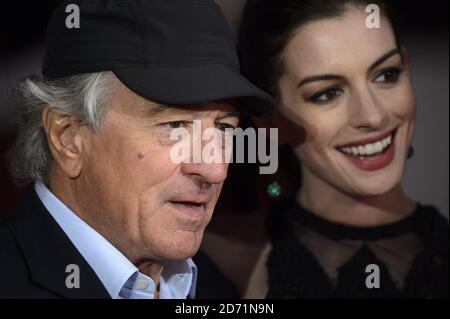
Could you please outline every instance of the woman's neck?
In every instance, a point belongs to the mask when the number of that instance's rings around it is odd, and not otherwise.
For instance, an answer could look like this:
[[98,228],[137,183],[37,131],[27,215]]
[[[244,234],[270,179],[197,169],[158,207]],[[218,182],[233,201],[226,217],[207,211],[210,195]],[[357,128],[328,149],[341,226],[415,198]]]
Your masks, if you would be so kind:
[[413,213],[417,205],[404,194],[401,185],[398,185],[383,195],[358,197],[350,195],[330,185],[312,174],[306,174],[303,178],[302,186],[297,195],[297,201],[302,207],[327,220],[338,223],[350,225],[367,227],[393,223]]

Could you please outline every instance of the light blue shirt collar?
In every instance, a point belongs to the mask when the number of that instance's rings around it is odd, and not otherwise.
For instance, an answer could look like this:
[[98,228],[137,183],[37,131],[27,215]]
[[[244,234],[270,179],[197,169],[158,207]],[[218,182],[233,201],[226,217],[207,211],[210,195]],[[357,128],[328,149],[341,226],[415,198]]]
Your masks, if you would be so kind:
[[[128,298],[133,299],[150,299],[154,298],[155,286],[153,280],[149,277],[139,272],[138,268],[133,264],[116,248],[101,235],[81,219],[53,194],[42,182],[38,181],[35,185],[35,191],[46,208],[71,241],[94,271],[110,295],[114,299]],[[184,261],[168,263],[162,271],[160,282],[160,299],[174,299],[195,298],[195,292],[197,273],[197,268],[191,258]]]

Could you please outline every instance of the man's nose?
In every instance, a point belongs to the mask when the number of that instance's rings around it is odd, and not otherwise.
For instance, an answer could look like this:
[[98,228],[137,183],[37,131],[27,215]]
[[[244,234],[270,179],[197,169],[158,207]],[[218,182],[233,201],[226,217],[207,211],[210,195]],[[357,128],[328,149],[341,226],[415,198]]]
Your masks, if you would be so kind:
[[[182,164],[182,169],[185,174],[199,177],[204,183],[215,184],[223,183],[227,176],[228,164],[225,159],[225,153],[223,137],[214,127],[214,123],[211,121],[202,121],[200,127],[197,132],[202,134],[193,134],[191,138],[191,156],[190,160]],[[209,153],[207,147],[214,145],[214,154],[217,156],[208,157]],[[214,132],[213,135],[205,133],[208,129],[210,133]]]
[[227,176],[228,164],[226,163],[206,163],[202,161],[201,163],[182,163],[182,170],[186,175],[195,176],[203,182],[210,184],[219,184],[224,182]]
[[388,120],[388,116],[384,106],[368,87],[366,88],[360,88],[354,95],[351,102],[350,120],[353,127],[360,129],[377,129],[382,128],[386,125]]

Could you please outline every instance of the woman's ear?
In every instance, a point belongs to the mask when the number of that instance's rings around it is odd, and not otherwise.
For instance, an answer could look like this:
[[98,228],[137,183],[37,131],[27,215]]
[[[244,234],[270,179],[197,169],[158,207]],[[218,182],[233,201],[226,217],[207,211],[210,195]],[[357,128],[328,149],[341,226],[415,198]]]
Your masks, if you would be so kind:
[[271,117],[264,118],[260,117],[253,117],[252,119],[255,124],[258,128],[262,128],[266,129],[266,135],[270,136],[269,135],[268,133],[270,128],[274,128],[278,129],[278,141],[279,145],[287,144],[289,142],[287,138],[287,133],[285,129],[285,125],[283,125],[285,120],[282,114],[281,114],[277,109]]
[[48,145],[54,159],[62,171],[71,178],[77,178],[81,172],[82,166],[83,138],[81,135],[81,130],[82,126],[80,122],[72,117],[54,112],[49,106],[44,108],[42,115],[42,124],[47,137]]
[[401,51],[401,55],[403,63],[406,68],[409,72],[411,71],[411,67],[409,55],[407,50],[405,46],[402,46],[400,50]]

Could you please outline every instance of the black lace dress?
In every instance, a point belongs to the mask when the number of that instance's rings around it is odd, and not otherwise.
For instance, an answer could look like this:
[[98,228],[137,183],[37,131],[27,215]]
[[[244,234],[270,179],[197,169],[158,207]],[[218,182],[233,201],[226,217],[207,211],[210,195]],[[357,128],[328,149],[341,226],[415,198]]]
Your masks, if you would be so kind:
[[439,214],[435,207],[419,205],[413,214],[396,223],[374,227],[356,227],[339,224],[327,221],[298,206],[295,202],[288,202],[278,206],[269,219],[269,232],[272,248],[267,263],[269,283],[267,298],[449,298],[449,228],[447,220]]

